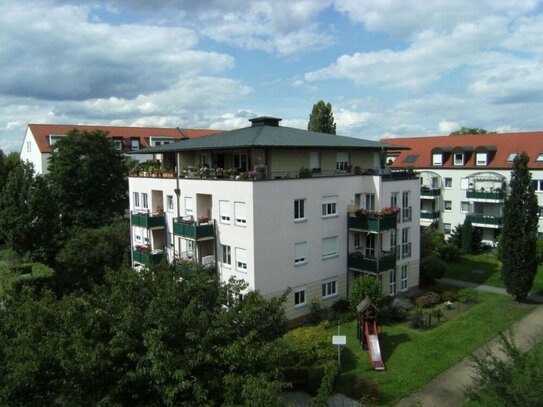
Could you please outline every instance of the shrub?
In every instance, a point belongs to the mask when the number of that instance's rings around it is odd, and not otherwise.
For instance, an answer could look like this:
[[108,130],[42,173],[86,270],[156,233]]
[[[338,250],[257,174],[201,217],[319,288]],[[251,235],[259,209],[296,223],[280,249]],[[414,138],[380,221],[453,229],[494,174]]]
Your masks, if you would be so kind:
[[458,298],[458,293],[455,291],[447,290],[449,291],[444,291],[441,295],[441,299],[443,302],[452,301],[456,301]]
[[310,307],[310,313],[309,317],[311,322],[315,324],[317,324],[322,321],[323,317],[323,312],[320,301],[315,298],[311,300]]
[[22,263],[24,264],[16,264],[10,267],[10,271],[14,274],[20,275],[33,273],[32,272],[32,264],[26,263]]
[[420,276],[421,284],[426,285],[433,283],[435,279],[440,278],[444,276],[446,271],[446,266],[445,262],[441,259],[437,257],[433,256],[429,256],[422,259],[420,263]]
[[336,313],[345,313],[350,312],[350,306],[349,302],[345,299],[341,299],[337,301],[332,305],[332,310]]
[[328,398],[332,395],[334,387],[335,381],[339,372],[339,368],[338,364],[334,361],[330,361],[323,365],[323,375],[317,394],[312,404],[316,406],[328,406]]
[[426,295],[422,295],[416,299],[416,304],[420,307],[424,308],[428,308],[434,305],[432,302],[432,299]]
[[441,301],[441,296],[435,292],[431,291],[428,291],[425,295],[429,298],[431,305],[436,305],[440,303]]
[[438,252],[441,258],[445,261],[452,261],[454,262],[459,261],[461,253],[460,249],[456,246],[453,244],[448,243],[438,248]]
[[383,300],[381,285],[378,279],[373,276],[365,274],[360,277],[355,279],[350,290],[349,301],[352,309],[355,311],[357,306],[366,296],[369,297],[373,304],[380,308]]
[[401,322],[405,320],[407,316],[407,310],[402,307],[392,307],[391,318],[392,316],[393,321],[397,322]]
[[305,327],[301,327],[288,332],[283,336],[287,350],[285,357],[285,363],[293,367],[298,367],[311,366],[320,361],[335,360],[336,354],[336,350],[330,339],[330,334],[327,330],[329,323],[326,320],[317,326]]
[[412,318],[411,325],[412,327],[417,329],[425,327],[424,326],[424,324],[423,315],[421,311],[416,311],[413,316]]

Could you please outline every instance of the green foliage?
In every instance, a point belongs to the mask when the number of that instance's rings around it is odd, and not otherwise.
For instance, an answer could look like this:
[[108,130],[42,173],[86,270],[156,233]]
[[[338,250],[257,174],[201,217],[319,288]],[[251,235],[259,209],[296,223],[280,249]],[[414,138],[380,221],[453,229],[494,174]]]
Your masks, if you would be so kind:
[[367,274],[364,274],[354,280],[349,295],[349,301],[352,309],[356,311],[356,308],[361,301],[367,296],[376,307],[380,307],[384,297],[380,283],[375,277]]
[[328,330],[329,323],[325,321],[317,326],[300,327],[292,330],[286,333],[283,338],[286,348],[286,352],[285,363],[292,367],[307,367],[334,359],[336,350],[331,341],[331,336]]
[[462,235],[463,225],[459,223],[451,233],[447,242],[459,248],[460,249],[462,249]]
[[53,184],[56,201],[62,217],[62,224],[65,229],[70,229],[75,226],[83,228],[96,227],[108,224],[113,219],[124,214],[127,204],[127,183],[126,179],[127,171],[120,153],[113,148],[105,133],[101,131],[88,132],[84,131],[80,132],[74,129],[56,143],[50,159],[48,175]]
[[446,262],[456,262],[460,260],[461,253],[460,249],[456,246],[452,244],[447,243],[442,246],[438,249],[439,256]]
[[434,229],[430,227],[421,228],[421,257],[431,256],[437,254],[442,247],[446,245],[443,234]]
[[466,394],[471,400],[478,401],[481,405],[488,406],[518,407],[539,406],[543,405],[543,392],[541,392],[541,383],[543,383],[543,366],[539,354],[531,352],[524,353],[518,349],[512,340],[500,333],[500,343],[502,352],[506,355],[507,360],[498,357],[487,351],[483,356],[472,356],[475,364],[476,376],[473,384],[468,390]]
[[7,180],[0,198],[0,235],[15,252],[18,256],[27,260],[51,264],[57,250],[58,216],[50,187],[43,177],[34,173],[34,169],[30,163],[21,163],[11,171]]
[[48,266],[40,263],[22,263],[9,266],[8,265],[0,267],[0,291],[12,295],[20,293],[24,287],[29,287],[29,289],[38,292],[45,288],[49,288],[54,286],[54,281],[55,271]]
[[488,132],[487,130],[479,128],[473,128],[461,127],[461,129],[456,131],[451,132],[449,135],[460,135],[481,134],[493,134],[497,132]]
[[440,278],[444,276],[446,272],[446,263],[441,259],[435,256],[431,256],[423,258],[420,262],[420,281],[422,285],[427,285],[433,283],[435,279]]
[[67,240],[56,257],[56,268],[58,272],[58,287],[60,291],[71,290],[75,288],[89,289],[92,284],[102,282],[107,269],[116,270],[121,269],[129,254],[129,225],[126,219],[118,219],[113,224],[94,229],[83,229],[74,231],[73,236]]
[[315,324],[316,324],[322,321],[323,317],[323,311],[319,298],[315,298],[311,300],[310,307],[310,321]]
[[328,406],[328,400],[332,394],[334,389],[334,385],[337,377],[339,373],[339,367],[336,361],[329,361],[323,365],[324,373],[322,378],[321,383],[316,396],[312,401],[312,406],[319,407],[324,406]]
[[326,103],[320,99],[316,104],[313,105],[312,111],[309,118],[308,126],[308,130],[313,131],[324,133],[332,134],[336,134],[336,126],[335,121],[333,116],[332,107],[330,103]]
[[267,301],[259,293],[251,292],[244,301],[236,301],[237,295],[246,288],[245,284],[234,281],[224,285],[207,273],[200,270],[182,277],[168,266],[136,273],[129,271],[107,273],[104,284],[94,286],[90,292],[75,291],[58,298],[47,289],[39,295],[23,288],[20,295],[7,298],[0,310],[0,405],[125,405],[144,406],[189,405],[277,405],[285,344],[280,339],[286,330],[286,319],[283,308],[284,296]]
[[6,156],[1,149],[0,151],[0,194],[4,187],[11,172],[19,166],[20,162],[19,154],[13,152]]
[[509,186],[510,194],[505,198],[504,207],[502,233],[500,241],[500,257],[502,264],[502,278],[508,292],[517,300],[524,300],[532,287],[538,264],[538,259],[536,247],[539,216],[539,208],[534,186],[531,181],[531,175],[528,167],[529,157],[525,152],[515,158]]

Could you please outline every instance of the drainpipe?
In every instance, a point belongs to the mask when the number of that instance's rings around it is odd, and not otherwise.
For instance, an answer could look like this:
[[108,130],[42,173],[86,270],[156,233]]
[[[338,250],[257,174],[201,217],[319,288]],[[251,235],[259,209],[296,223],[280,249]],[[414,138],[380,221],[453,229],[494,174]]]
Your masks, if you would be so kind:
[[[178,151],[176,154],[176,163],[177,171],[175,175],[176,181],[176,187],[174,191],[176,195],[177,205],[177,218],[181,217],[180,216],[180,187],[179,183],[180,167],[180,154]],[[173,254],[175,258],[176,250],[176,241],[175,234],[173,234],[173,239],[174,239],[173,244]],[[173,221],[172,223],[172,228],[173,228]],[[173,233],[173,229],[172,229],[172,233]]]

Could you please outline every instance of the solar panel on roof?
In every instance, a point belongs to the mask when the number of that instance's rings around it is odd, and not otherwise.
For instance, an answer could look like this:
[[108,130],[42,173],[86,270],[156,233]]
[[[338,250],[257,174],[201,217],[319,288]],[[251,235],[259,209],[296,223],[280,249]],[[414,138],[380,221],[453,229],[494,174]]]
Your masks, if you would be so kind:
[[404,160],[403,163],[414,163],[418,159],[419,155],[418,155],[410,154],[412,155],[408,155]]

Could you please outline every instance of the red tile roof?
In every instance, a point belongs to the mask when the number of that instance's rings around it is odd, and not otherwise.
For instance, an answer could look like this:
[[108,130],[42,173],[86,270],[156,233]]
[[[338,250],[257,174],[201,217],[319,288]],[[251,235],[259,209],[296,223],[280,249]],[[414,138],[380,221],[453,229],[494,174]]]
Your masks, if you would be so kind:
[[[380,142],[409,147],[411,150],[397,151],[398,155],[390,168],[403,168],[407,167],[420,168],[444,168],[509,169],[513,166],[507,160],[511,153],[517,153],[526,152],[530,158],[529,167],[536,169],[543,169],[543,161],[536,162],[537,157],[543,153],[543,131],[533,132],[463,135],[384,139]],[[441,148],[445,151],[450,151],[450,154],[445,154],[443,158],[443,165],[439,166],[432,165],[432,152],[433,148]],[[454,166],[451,149],[465,150],[465,161],[463,166]],[[487,165],[476,165],[476,151],[484,151],[485,146],[490,152]],[[419,155],[414,161],[412,157],[405,162],[407,157]]]
[[140,148],[145,148],[149,147],[149,137],[170,137],[179,140],[187,138],[195,138],[215,134],[221,132],[220,130],[194,129],[164,128],[142,127],[127,127],[113,126],[91,125],[69,125],[47,124],[29,124],[28,126],[31,130],[38,145],[40,152],[44,153],[51,152],[49,141],[49,135],[62,135],[73,129],[84,131],[100,130],[106,132],[110,138],[123,138],[123,151],[130,151],[130,138],[138,138],[140,143]]

